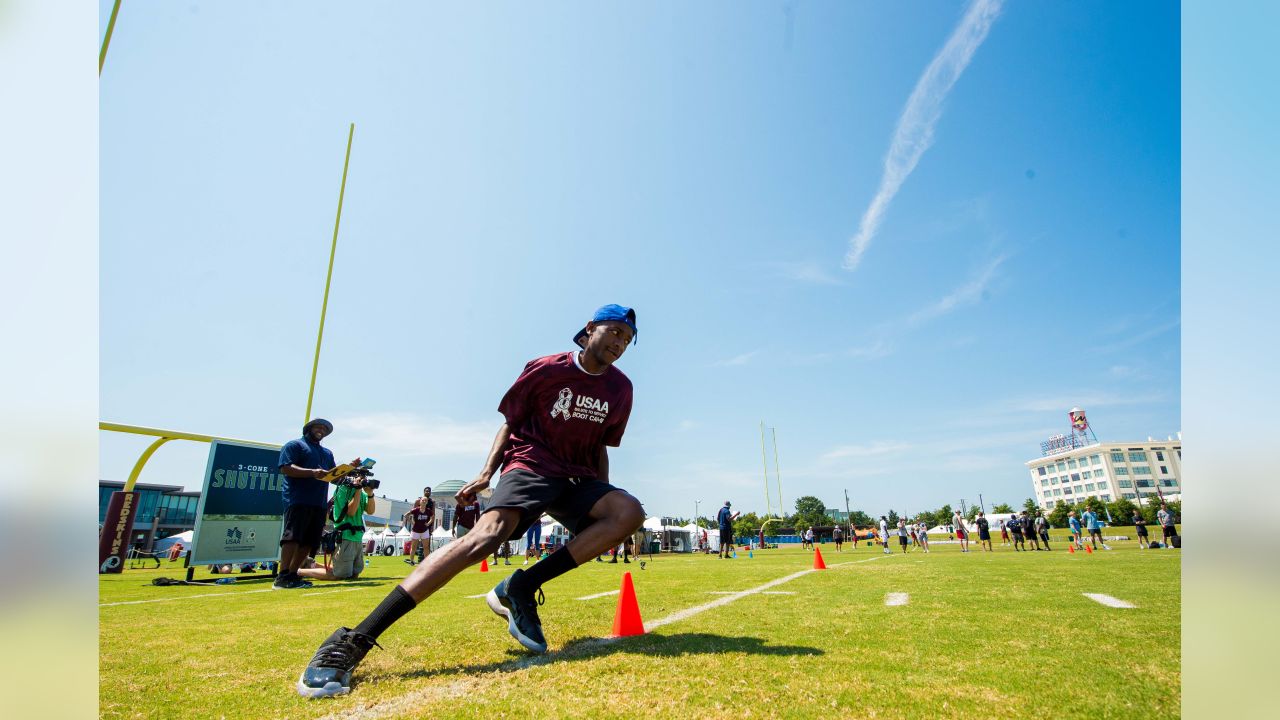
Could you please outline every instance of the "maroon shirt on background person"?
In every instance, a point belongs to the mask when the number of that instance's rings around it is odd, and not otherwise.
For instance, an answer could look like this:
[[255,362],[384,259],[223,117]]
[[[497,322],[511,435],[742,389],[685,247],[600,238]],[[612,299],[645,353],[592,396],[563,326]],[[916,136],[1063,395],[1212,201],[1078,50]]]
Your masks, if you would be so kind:
[[454,521],[455,525],[460,526],[469,530],[473,528],[476,521],[480,514],[480,505],[477,501],[467,505],[457,504],[455,508],[454,517]]
[[597,478],[600,447],[604,445],[616,447],[620,444],[632,407],[632,383],[622,372],[612,365],[599,375],[590,375],[577,363],[577,351],[571,351],[531,360],[503,398],[497,410],[503,414],[510,429],[510,442],[503,459],[503,473],[521,469],[546,477]]

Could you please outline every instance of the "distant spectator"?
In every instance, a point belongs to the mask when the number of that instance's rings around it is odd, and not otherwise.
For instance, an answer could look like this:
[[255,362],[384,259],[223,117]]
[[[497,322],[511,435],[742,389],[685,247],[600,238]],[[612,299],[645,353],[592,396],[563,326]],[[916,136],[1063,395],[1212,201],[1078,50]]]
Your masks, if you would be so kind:
[[958,510],[954,514],[952,521],[955,529],[955,537],[959,540],[961,547],[961,552],[965,553],[969,552],[968,548],[969,536],[964,518]]
[[733,548],[733,522],[740,516],[740,512],[734,513],[731,509],[731,502],[726,500],[718,513],[717,519],[720,536],[720,559],[730,559]]
[[1051,550],[1049,543],[1049,525],[1047,520],[1044,516],[1042,511],[1037,511],[1036,517],[1034,521],[1035,530],[1044,546],[1046,551]]
[[1177,532],[1174,514],[1168,510],[1167,504],[1162,502],[1159,510],[1157,513],[1157,518],[1162,530],[1162,545],[1167,549],[1172,549],[1171,541],[1173,537],[1177,536]]
[[993,551],[991,541],[989,522],[984,512],[979,511],[976,518],[975,523],[978,531],[980,548],[988,552]]
[[1027,529],[1018,515],[1015,515],[1007,521],[1007,526],[1011,535],[1011,541],[1015,551],[1026,551],[1026,547],[1024,539],[1024,533]]
[[1145,519],[1136,509],[1133,513],[1132,518],[1138,538],[1139,547],[1143,549],[1150,549],[1149,534]]

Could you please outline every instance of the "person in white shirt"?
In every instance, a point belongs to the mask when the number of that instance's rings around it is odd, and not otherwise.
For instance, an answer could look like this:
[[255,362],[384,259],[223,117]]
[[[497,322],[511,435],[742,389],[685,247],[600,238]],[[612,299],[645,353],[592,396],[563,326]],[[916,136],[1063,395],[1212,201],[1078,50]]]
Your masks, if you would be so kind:
[[960,543],[962,553],[968,553],[968,532],[965,525],[965,520],[959,511],[955,511],[953,518],[953,524],[955,528],[955,534]]

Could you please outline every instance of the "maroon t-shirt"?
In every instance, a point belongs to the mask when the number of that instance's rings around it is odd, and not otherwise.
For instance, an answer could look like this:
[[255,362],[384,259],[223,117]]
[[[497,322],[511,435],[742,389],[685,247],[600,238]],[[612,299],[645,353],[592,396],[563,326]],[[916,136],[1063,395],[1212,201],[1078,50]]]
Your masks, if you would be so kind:
[[599,453],[601,445],[618,446],[623,436],[632,406],[632,383],[620,370],[612,365],[599,375],[591,375],[578,365],[575,351],[543,357],[530,361],[501,401],[499,408],[511,430],[510,441],[503,460],[503,472],[521,469],[546,477],[597,477]]
[[423,533],[427,531],[435,516],[435,505],[433,500],[424,508],[420,506],[416,506],[410,510],[412,521],[411,531],[417,533]]
[[456,525],[469,529],[473,528],[481,510],[478,502],[466,505],[458,504],[455,508],[454,520]]

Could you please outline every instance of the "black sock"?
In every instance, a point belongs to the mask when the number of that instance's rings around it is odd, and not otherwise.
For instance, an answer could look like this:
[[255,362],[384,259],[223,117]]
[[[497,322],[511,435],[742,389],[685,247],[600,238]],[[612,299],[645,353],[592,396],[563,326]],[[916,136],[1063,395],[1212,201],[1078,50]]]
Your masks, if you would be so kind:
[[562,547],[546,558],[536,563],[528,570],[523,572],[523,581],[529,583],[530,590],[539,588],[545,583],[577,567],[577,565],[567,547]]
[[375,610],[354,629],[375,639],[404,615],[416,607],[416,603],[409,594],[397,585]]

